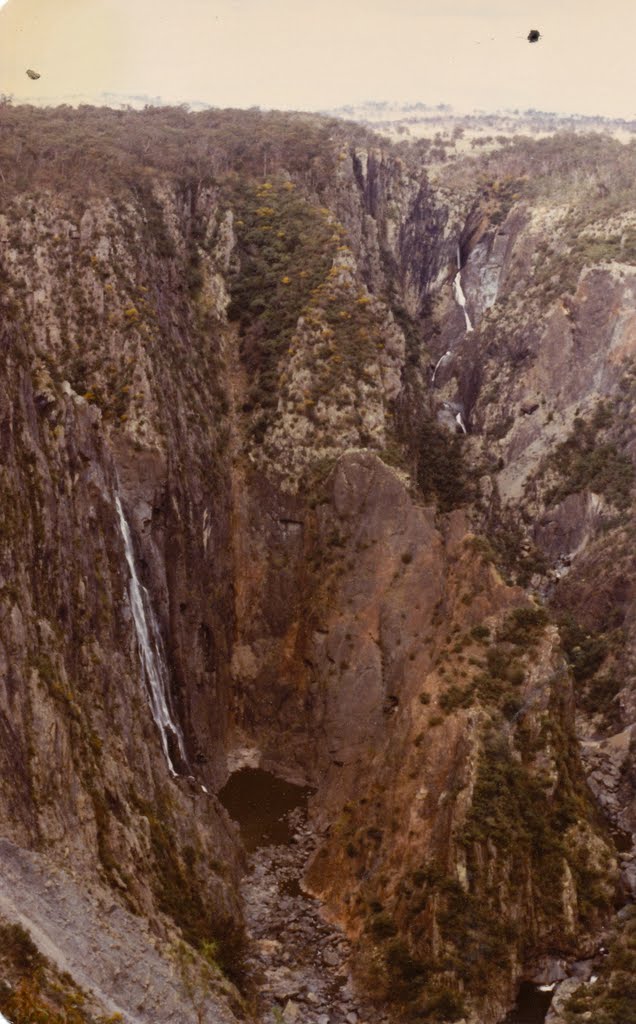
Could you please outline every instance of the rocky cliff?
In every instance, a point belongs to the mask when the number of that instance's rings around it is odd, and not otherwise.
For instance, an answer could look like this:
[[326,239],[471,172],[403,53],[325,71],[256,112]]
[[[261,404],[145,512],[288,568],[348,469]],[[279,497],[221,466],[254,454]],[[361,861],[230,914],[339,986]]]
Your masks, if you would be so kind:
[[[206,997],[210,1021],[254,1013],[242,965],[251,958],[242,923],[239,833],[214,795],[234,768],[254,763],[313,788],[311,819],[318,841],[304,884],[352,941],[354,982],[391,1018],[498,1021],[512,1000],[518,978],[536,976],[546,956],[570,959],[593,952],[598,935],[633,883],[629,850],[618,855],[612,836],[634,832],[632,620],[633,347],[636,342],[632,150],[606,140],[569,138],[517,143],[480,158],[424,167],[415,148],[390,146],[358,128],[316,118],[247,112],[36,110],[5,107],[0,112],[2,429],[0,567],[0,809],[7,874],[17,881],[0,910],[50,939],[47,955],[132,1021],[174,1019],[176,949],[193,949],[200,965],[214,947],[215,979]],[[161,994],[153,1004],[96,943],[92,972],[59,926],[50,888],[64,901],[69,885],[86,894],[85,933],[95,937],[110,911],[142,923]],[[43,879],[41,900],[26,899],[30,871]],[[182,1019],[196,1019],[187,1002],[181,970]],[[4,1008],[20,1021],[14,990]]]

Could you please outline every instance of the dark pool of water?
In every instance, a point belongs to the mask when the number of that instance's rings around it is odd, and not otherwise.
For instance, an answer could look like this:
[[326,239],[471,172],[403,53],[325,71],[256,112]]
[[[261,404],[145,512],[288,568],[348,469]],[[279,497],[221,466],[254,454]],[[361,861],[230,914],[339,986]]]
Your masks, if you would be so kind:
[[615,826],[610,826],[610,833],[617,851],[622,852],[631,852],[633,845],[633,837],[630,833]]
[[553,991],[543,992],[537,986],[527,982],[523,982],[519,990],[515,1007],[506,1017],[503,1024],[543,1024],[553,996]]
[[235,821],[239,824],[243,841],[249,853],[262,846],[276,844],[290,844],[292,831],[289,820],[290,813],[298,808],[305,809],[310,790],[283,780],[261,769],[244,768],[233,774],[218,795],[221,802]]

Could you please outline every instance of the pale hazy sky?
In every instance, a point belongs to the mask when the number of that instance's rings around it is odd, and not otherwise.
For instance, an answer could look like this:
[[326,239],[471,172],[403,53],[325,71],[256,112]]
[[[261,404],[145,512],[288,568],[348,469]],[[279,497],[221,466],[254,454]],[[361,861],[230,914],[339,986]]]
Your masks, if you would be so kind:
[[[213,105],[319,109],[367,99],[450,103],[460,109],[535,108],[636,117],[636,0],[318,0],[314,4],[301,0],[4,0],[0,0],[0,92],[36,99],[74,94],[97,97],[100,92],[158,95],[171,102],[203,101]],[[544,38],[534,46],[524,39],[531,28],[539,28]],[[24,74],[28,66],[42,73],[41,80],[32,83]]]

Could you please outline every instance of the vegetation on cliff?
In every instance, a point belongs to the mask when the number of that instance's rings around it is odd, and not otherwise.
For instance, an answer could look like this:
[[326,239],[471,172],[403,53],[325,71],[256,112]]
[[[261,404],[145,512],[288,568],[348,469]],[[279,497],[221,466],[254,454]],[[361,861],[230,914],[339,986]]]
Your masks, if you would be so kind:
[[76,986],[68,975],[62,974],[41,954],[27,931],[19,924],[0,923],[0,969],[2,973],[2,985],[0,989],[0,1010],[15,1024],[115,1024],[122,1020],[121,1015],[105,1017],[96,1015],[85,994]]
[[592,984],[582,984],[565,1005],[565,1018],[567,1024],[578,1024],[582,1021],[592,1020],[597,1024],[634,1024],[636,1020],[636,915],[632,907],[623,912],[623,925],[612,938],[609,954],[600,967],[597,980]]
[[[250,744],[281,769],[318,782],[332,826],[317,860],[330,910],[358,935],[360,974],[395,1014],[440,1021],[504,1009],[519,972],[545,952],[574,955],[612,911],[615,875],[612,847],[585,785],[574,732],[574,707],[608,729],[620,719],[619,694],[629,675],[629,588],[613,584],[606,602],[621,612],[584,623],[573,597],[557,610],[561,637],[543,606],[568,592],[550,566],[609,537],[627,566],[633,494],[632,386],[622,353],[629,345],[633,228],[625,210],[634,155],[607,142],[515,142],[499,152],[457,162],[433,189],[415,149],[397,152],[363,131],[313,116],[220,111],[19,110],[0,108],[2,360],[7,392],[0,400],[2,519],[0,527],[0,655],[10,668],[2,685],[3,761],[19,779],[12,791],[0,780],[0,811],[22,844],[46,843],[60,860],[69,841],[86,877],[95,877],[157,930],[177,928],[189,948],[213,954],[216,966],[239,978],[245,950],[239,903],[237,839],[209,793],[223,776],[232,743]],[[128,501],[140,569],[166,643],[175,701],[187,741],[192,779],[168,779],[143,689],[113,504],[115,487]],[[49,991],[46,969],[18,934],[6,965],[22,989],[75,1018]],[[467,339],[451,290],[458,245],[476,328]],[[434,387],[427,365],[437,344],[453,352]],[[574,498],[577,511],[570,535],[557,518]],[[595,158],[594,179],[579,181],[582,154]],[[597,192],[615,163],[617,191]],[[584,383],[586,343],[597,363]],[[0,1004],[21,1024],[19,1005]]]

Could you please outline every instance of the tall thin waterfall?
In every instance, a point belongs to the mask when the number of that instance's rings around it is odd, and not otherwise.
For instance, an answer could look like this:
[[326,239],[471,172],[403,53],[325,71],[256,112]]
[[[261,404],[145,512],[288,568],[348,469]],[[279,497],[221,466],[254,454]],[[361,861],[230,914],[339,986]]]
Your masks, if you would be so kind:
[[466,299],[462,288],[461,279],[461,254],[459,246],[457,246],[456,254],[457,272],[453,281],[453,292],[455,300],[462,309],[464,314],[466,327],[466,332],[473,332],[473,327],[469,315],[466,308]]
[[168,671],[164,649],[156,617],[153,611],[147,589],[141,583],[137,573],[130,529],[122,508],[119,495],[115,493],[115,501],[130,577],[129,591],[131,607],[137,639],[140,659],[146,683],[152,715],[159,730],[163,750],[171,775],[177,775],[170,749],[170,735],[183,763],[187,764],[187,760],[182,732],[175,719],[171,706]]

